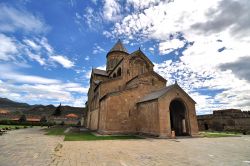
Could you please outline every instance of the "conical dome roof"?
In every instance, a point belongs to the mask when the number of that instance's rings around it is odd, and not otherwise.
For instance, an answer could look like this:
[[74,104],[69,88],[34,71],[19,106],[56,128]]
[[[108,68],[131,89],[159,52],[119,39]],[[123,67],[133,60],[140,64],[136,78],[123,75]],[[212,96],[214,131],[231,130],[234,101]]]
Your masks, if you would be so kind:
[[127,50],[123,45],[120,39],[119,39],[113,47],[108,53],[108,54],[112,52],[117,51],[124,52],[128,54],[128,51]]

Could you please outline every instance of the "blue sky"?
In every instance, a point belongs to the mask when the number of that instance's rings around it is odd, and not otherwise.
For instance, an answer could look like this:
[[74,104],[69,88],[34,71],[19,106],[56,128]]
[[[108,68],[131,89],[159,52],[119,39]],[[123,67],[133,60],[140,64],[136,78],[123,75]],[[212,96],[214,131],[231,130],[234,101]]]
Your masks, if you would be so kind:
[[249,111],[250,105],[250,73],[249,69],[250,63],[250,54],[249,50],[250,40],[250,2],[246,0],[216,0],[212,2],[201,2],[194,0],[183,1],[179,0],[172,1],[156,0],[126,0],[122,1],[108,0],[45,0],[41,1],[29,0],[24,1],[12,0],[5,1],[0,0],[0,97],[6,97],[13,100],[33,104],[59,104],[77,106],[84,106],[89,85],[89,79],[91,68],[105,69],[106,54],[118,39],[121,39],[130,53],[136,50],[140,47],[143,51],[155,65],[155,71],[168,80],[168,84],[172,84],[176,80],[197,102],[196,107],[198,114],[210,113],[213,109],[230,108],[238,108]]

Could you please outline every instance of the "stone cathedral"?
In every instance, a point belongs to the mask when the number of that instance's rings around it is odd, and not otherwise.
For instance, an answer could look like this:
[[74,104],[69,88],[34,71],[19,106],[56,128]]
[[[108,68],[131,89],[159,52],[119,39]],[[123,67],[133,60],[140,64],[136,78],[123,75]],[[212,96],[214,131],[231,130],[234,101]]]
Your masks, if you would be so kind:
[[88,100],[87,105],[88,109],[86,125],[88,129],[95,130],[101,134],[143,134],[165,138],[171,137],[172,131],[175,131],[176,136],[194,136],[198,134],[198,127],[195,109],[195,102],[177,83],[167,86],[167,80],[158,74],[153,69],[154,65],[140,49],[131,53],[128,52],[119,39],[118,41],[106,55],[106,70],[94,69],[92,71],[90,81],[90,87],[88,93]]

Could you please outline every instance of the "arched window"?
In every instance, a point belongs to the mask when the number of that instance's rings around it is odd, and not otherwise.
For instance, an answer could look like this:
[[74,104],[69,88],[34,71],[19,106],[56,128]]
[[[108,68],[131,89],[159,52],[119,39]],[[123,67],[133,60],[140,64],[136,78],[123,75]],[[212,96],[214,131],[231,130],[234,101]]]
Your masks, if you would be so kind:
[[114,73],[113,76],[114,79],[116,77],[116,73]]
[[111,61],[110,68],[113,68],[114,62],[113,58]]
[[145,65],[142,61],[140,64],[140,74],[146,73],[145,72]]
[[118,77],[121,76],[121,68],[118,68],[117,75]]

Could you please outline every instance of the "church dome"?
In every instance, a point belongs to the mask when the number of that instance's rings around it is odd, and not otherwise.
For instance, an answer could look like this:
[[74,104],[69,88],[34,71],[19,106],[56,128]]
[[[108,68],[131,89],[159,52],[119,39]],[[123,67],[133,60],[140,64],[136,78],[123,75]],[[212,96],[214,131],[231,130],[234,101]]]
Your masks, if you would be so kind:
[[123,45],[120,39],[116,42],[116,43],[107,54],[107,57],[110,53],[115,52],[123,52],[127,54],[128,54],[128,51],[127,50]]

